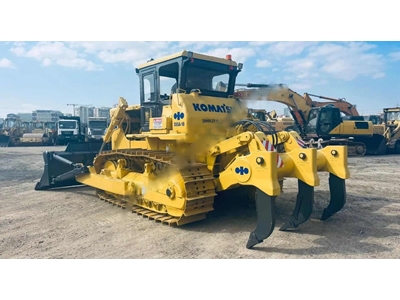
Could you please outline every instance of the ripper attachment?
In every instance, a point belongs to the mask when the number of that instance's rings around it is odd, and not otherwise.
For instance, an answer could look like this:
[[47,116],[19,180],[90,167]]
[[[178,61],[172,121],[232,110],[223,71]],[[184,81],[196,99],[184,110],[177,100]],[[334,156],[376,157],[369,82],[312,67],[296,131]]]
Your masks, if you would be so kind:
[[255,231],[251,232],[246,246],[247,249],[250,249],[254,246],[260,243],[265,239],[269,237],[273,231],[275,226],[275,200],[276,196],[270,196],[266,194],[259,189],[256,189],[255,196],[256,207],[257,213],[257,225]]

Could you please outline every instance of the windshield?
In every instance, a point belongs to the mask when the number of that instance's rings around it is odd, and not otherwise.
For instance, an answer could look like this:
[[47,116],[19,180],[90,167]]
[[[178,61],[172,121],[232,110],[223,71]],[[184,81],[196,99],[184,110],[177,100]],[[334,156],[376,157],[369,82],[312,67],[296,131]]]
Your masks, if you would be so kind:
[[55,128],[55,123],[51,122],[52,123],[47,123],[46,126],[48,129],[54,130]]
[[193,65],[189,65],[187,69],[186,88],[191,89],[199,89],[202,91],[210,91],[227,92],[227,84],[229,81],[229,75],[227,69],[225,73],[218,70],[209,69]]
[[189,92],[194,89],[199,89],[202,94],[213,96],[227,97],[229,92],[233,93],[234,86],[234,82],[230,76],[237,74],[237,68],[235,67],[217,63],[194,60],[195,61],[187,64],[186,71],[186,76],[184,86],[185,90]]
[[89,121],[89,128],[98,129],[105,129],[107,126],[107,122],[105,121]]
[[390,112],[388,113],[387,114],[387,119],[390,121],[396,120],[400,121],[400,112]]
[[12,128],[14,126],[16,122],[14,120],[10,119],[9,119],[5,121],[3,126],[5,127],[3,128]]
[[75,129],[76,127],[76,123],[78,122],[74,121],[59,121],[59,128],[62,129]]

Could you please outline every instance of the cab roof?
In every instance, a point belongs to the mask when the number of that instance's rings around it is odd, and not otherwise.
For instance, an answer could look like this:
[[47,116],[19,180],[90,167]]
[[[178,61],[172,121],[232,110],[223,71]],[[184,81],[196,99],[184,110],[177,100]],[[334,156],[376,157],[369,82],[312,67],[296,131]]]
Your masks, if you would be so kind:
[[157,64],[170,60],[181,57],[189,57],[191,52],[194,59],[199,59],[214,62],[228,65],[233,66],[237,66],[237,62],[228,59],[211,56],[193,52],[184,50],[184,51],[179,52],[171,55],[162,57],[158,59],[152,60],[142,64],[137,67],[138,70]]

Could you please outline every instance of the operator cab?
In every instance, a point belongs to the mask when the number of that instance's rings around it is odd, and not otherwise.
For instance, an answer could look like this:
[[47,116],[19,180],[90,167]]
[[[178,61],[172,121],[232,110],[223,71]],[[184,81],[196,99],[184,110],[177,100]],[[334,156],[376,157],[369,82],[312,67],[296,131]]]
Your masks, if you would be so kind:
[[156,60],[151,59],[146,63],[138,67],[135,72],[139,75],[140,91],[141,123],[142,131],[149,131],[149,118],[162,117],[163,106],[171,104],[173,94],[185,93],[188,94],[194,91],[198,91],[200,95],[221,98],[233,97],[236,78],[237,74],[241,71],[243,65],[233,62],[228,54],[226,59],[216,58],[187,51],[184,51],[171,56]]
[[306,129],[306,134],[315,135],[323,138],[328,137],[330,132],[335,128],[340,125],[343,121],[340,114],[340,109],[332,106],[326,106],[320,107],[312,108],[309,114],[308,121]]
[[364,117],[365,122],[366,121],[370,121],[375,125],[381,124],[383,121],[381,117],[377,115],[369,115],[371,116]]

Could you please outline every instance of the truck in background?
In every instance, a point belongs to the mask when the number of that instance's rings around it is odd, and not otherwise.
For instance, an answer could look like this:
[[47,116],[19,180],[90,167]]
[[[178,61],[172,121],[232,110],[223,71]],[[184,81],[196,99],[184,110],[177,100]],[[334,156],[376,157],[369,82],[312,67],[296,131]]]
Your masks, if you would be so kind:
[[56,124],[57,133],[55,137],[55,143],[53,144],[60,145],[65,145],[71,142],[83,142],[85,138],[84,130],[83,132],[82,127],[81,121],[79,116],[60,116]]
[[88,117],[88,122],[86,126],[86,131],[85,140],[88,141],[101,141],[108,127],[108,118],[104,117]]

